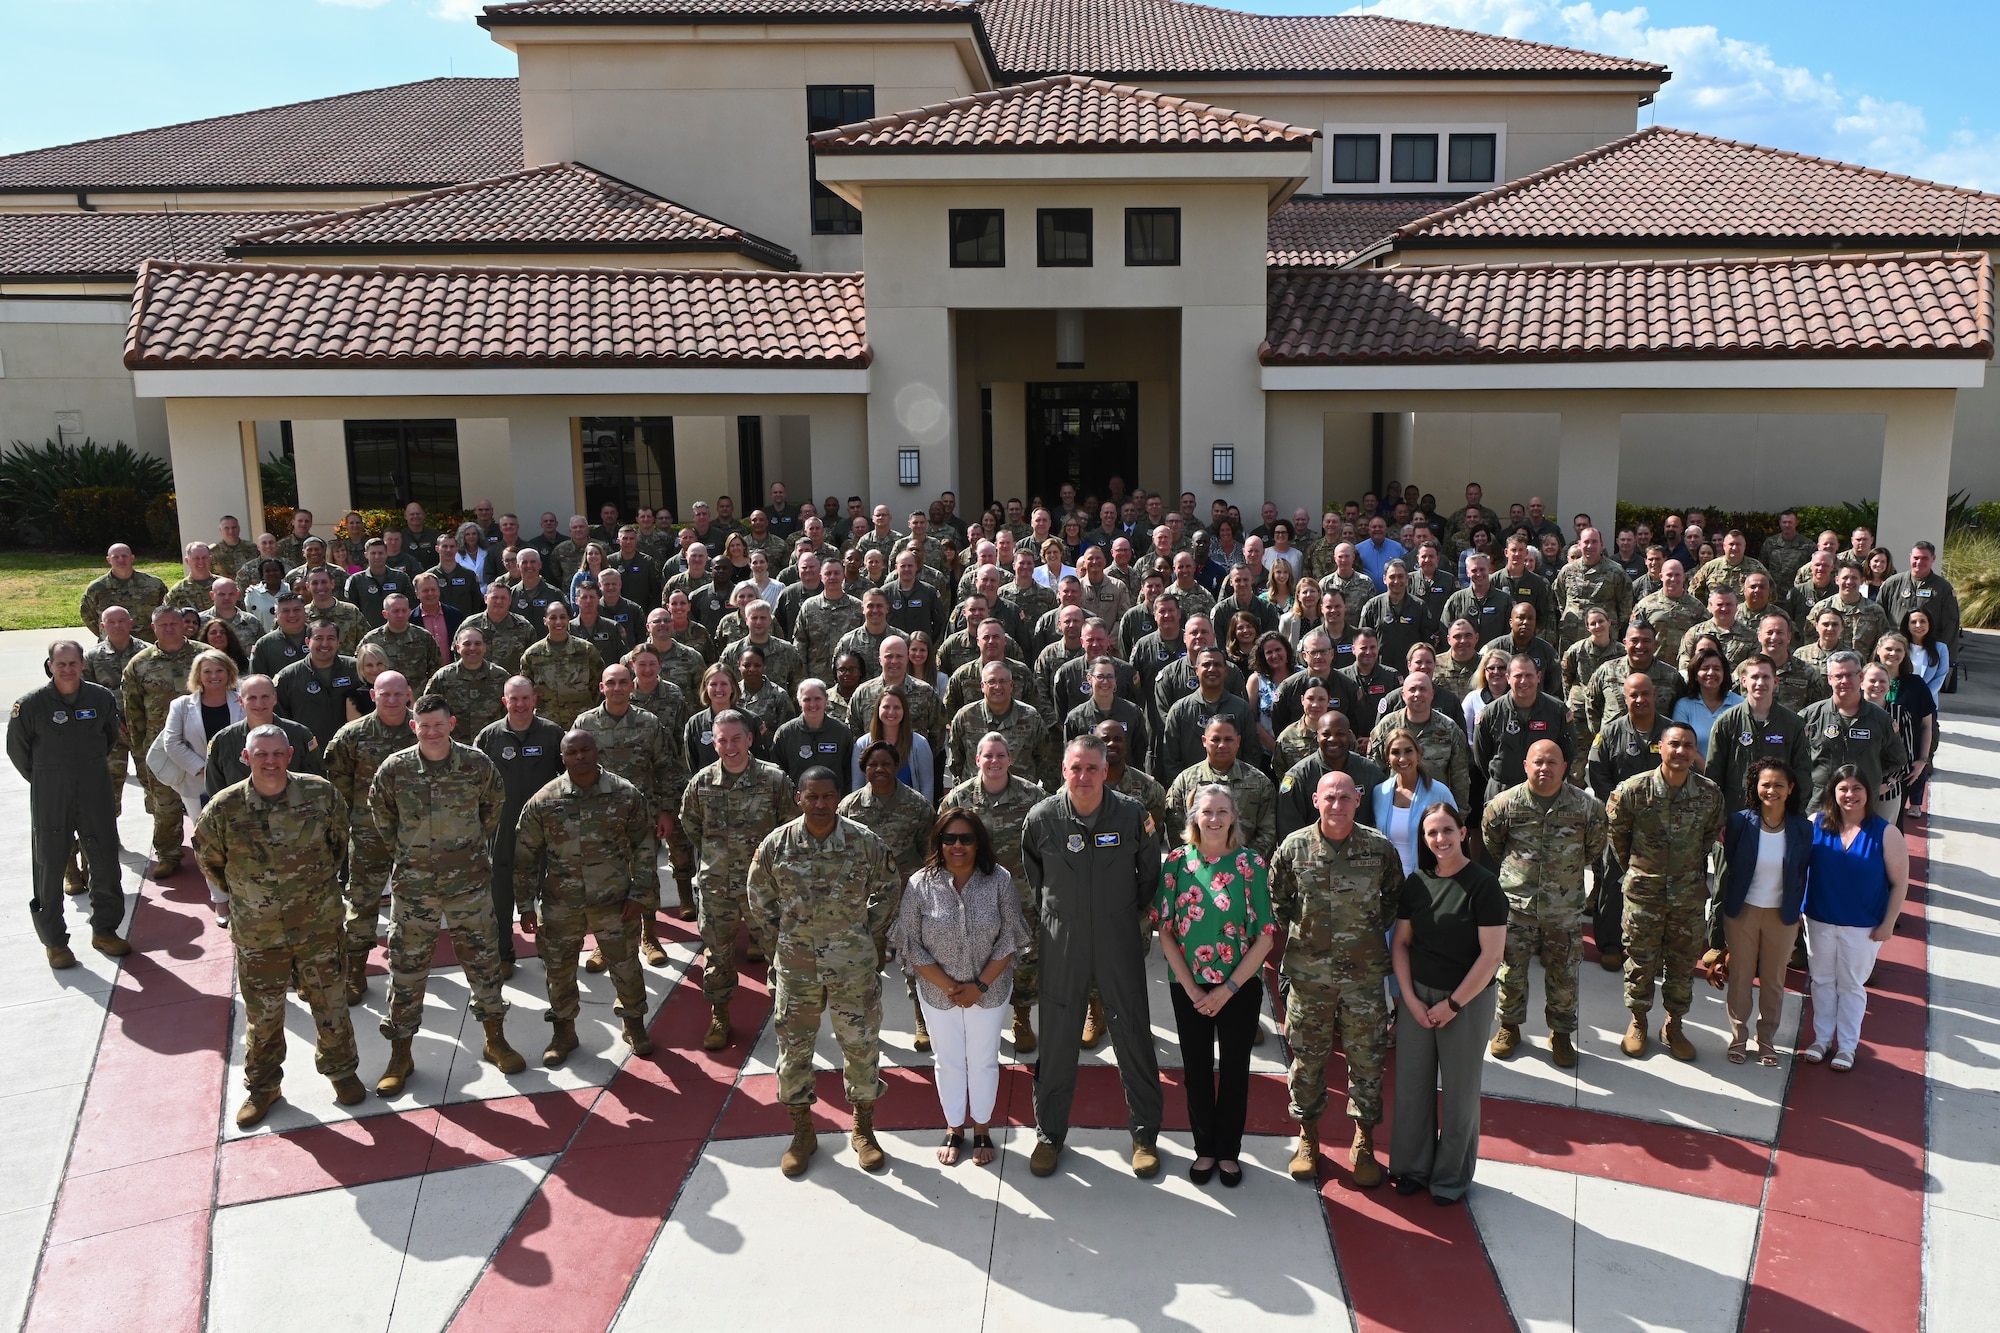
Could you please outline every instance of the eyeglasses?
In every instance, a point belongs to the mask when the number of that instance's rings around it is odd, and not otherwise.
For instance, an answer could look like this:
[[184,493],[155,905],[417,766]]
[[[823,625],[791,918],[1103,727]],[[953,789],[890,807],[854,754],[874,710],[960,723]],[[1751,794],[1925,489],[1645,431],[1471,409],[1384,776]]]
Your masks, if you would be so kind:
[[975,846],[977,841],[975,834],[954,832],[939,835],[940,845],[951,846]]

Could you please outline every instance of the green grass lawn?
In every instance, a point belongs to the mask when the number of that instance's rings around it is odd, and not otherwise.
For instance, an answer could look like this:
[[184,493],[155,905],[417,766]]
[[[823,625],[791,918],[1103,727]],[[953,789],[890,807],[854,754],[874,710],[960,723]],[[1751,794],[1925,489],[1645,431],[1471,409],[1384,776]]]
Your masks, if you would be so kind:
[[[36,551],[0,551],[0,630],[65,628],[81,626],[77,608],[86,585],[109,569],[101,555],[51,553]],[[184,576],[179,562],[141,561],[138,567],[172,585]]]

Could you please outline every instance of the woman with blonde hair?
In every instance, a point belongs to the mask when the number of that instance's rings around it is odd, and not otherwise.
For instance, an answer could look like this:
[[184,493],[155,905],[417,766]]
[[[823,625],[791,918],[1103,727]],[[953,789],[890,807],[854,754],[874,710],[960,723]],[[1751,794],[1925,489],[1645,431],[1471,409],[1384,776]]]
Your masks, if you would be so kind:
[[[145,755],[145,763],[156,779],[176,790],[190,813],[197,816],[207,800],[206,775],[209,739],[245,715],[235,689],[239,676],[237,665],[227,653],[211,648],[198,653],[191,664],[184,694],[172,700],[164,726]],[[228,922],[228,898],[217,885],[210,883],[210,898],[220,925]]]

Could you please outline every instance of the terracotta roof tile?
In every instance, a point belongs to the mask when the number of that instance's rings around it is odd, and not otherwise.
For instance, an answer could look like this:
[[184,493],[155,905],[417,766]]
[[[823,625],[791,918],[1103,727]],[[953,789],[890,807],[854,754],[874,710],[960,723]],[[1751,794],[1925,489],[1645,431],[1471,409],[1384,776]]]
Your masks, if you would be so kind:
[[1412,196],[1394,197],[1294,197],[1279,207],[1269,220],[1267,263],[1273,267],[1335,267],[1415,218],[1426,216],[1458,200],[1458,196]]
[[1131,80],[1175,75],[1304,76],[1636,76],[1665,79],[1664,66],[1527,41],[1372,15],[1256,15],[1173,0],[981,0],[978,7],[1001,69],[1012,79],[1064,71]]
[[192,122],[0,157],[0,192],[258,187],[385,188],[430,187],[517,171],[523,163],[517,80],[510,78],[440,78]]
[[1833,244],[1943,244],[1954,248],[2000,241],[2000,197],[1854,165],[1665,127],[1651,127],[1407,224],[1396,238],[1419,246],[1548,240],[1620,243],[1660,240],[1676,243],[1765,238]]
[[238,367],[671,366],[859,367],[868,364],[862,279],[859,274],[775,274],[740,271],[675,271],[393,267],[338,268],[150,262],[141,269],[127,337],[126,364],[135,369]]
[[618,249],[657,251],[736,251],[784,268],[798,268],[798,258],[787,249],[580,164],[558,163],[342,212],[302,219],[240,235],[231,253],[253,256],[367,250],[452,250],[504,248]]
[[1890,356],[1989,356],[1992,348],[1992,272],[1987,254],[1975,253],[1582,264],[1446,266],[1348,270],[1330,273],[1272,275],[1267,340],[1261,356],[1267,365],[1499,362],[1687,358]]
[[230,237],[242,231],[285,224],[315,216],[307,212],[104,212],[0,213],[0,279],[36,277],[107,281],[132,279],[143,259],[221,260]]
[[1058,75],[844,126],[810,136],[817,153],[862,152],[1121,151],[1293,149],[1308,147],[1318,132],[1142,89],[1071,75]]

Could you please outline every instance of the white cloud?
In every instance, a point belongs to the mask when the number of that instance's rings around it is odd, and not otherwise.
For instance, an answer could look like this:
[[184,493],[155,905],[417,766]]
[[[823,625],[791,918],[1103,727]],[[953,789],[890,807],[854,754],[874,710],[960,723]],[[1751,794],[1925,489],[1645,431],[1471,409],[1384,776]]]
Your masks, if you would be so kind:
[[453,21],[468,21],[476,17],[490,0],[435,0],[432,12],[435,17]]
[[1783,63],[1767,45],[1726,36],[1715,25],[1653,26],[1646,8],[1600,9],[1589,0],[1565,5],[1559,0],[1376,0],[1348,12],[1370,12],[1572,46],[1666,64],[1674,76],[1660,93],[1652,113],[1659,123],[1986,189],[2000,188],[2000,134],[1956,133],[1940,143],[1931,137],[1922,107],[1879,98],[1838,84],[1830,75]]

